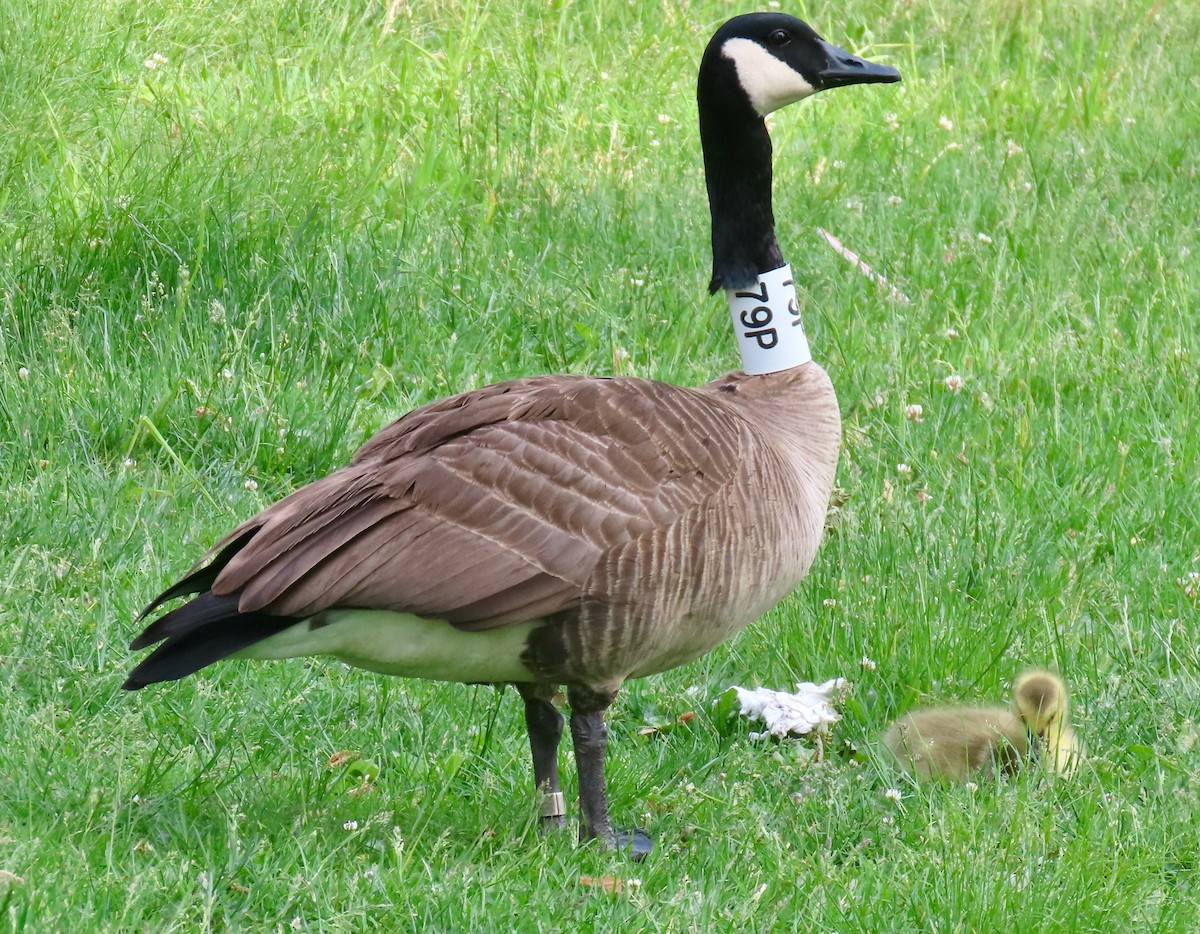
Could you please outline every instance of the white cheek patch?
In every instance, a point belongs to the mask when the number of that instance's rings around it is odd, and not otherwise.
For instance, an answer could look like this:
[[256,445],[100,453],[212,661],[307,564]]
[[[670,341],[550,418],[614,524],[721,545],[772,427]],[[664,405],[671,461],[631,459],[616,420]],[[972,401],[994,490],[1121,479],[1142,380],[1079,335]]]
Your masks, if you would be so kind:
[[812,95],[816,90],[803,76],[755,42],[745,38],[733,38],[726,41],[722,47],[722,55],[734,63],[739,81],[759,115],[764,116],[786,105]]

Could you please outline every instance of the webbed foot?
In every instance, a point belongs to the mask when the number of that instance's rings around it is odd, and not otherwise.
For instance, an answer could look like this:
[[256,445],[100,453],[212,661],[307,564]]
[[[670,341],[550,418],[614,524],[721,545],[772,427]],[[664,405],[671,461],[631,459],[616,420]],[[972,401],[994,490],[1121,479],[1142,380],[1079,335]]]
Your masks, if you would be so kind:
[[615,839],[610,845],[619,851],[626,852],[633,861],[642,861],[652,850],[654,845],[651,837],[638,827],[631,830],[616,831],[614,835]]

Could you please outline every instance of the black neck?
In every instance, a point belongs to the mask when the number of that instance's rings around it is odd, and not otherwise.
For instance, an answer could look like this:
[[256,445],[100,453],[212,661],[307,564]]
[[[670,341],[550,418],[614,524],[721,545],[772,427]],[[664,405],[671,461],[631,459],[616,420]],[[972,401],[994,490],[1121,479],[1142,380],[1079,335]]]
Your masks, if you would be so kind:
[[775,236],[772,206],[772,147],[765,124],[741,92],[731,93],[721,87],[738,81],[731,62],[721,60],[702,73],[698,91],[700,128],[712,225],[713,274],[709,290],[752,287],[760,273],[776,269],[785,263]]

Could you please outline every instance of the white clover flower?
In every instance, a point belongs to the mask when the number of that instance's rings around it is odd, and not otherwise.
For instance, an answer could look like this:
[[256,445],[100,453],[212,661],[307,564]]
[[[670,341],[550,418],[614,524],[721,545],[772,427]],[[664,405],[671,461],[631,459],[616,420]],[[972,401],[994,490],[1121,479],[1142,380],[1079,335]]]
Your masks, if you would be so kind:
[[965,381],[960,375],[954,374],[950,374],[943,379],[942,383],[946,389],[952,392],[960,392],[965,386]]
[[906,406],[905,413],[907,418],[916,423],[920,424],[923,420],[923,408],[921,404],[913,403]]
[[908,478],[912,476],[912,467],[904,462],[896,464],[896,471],[901,477]]
[[893,195],[888,198],[888,203],[892,205],[900,205],[903,199],[897,195]]
[[937,124],[939,127],[947,131],[953,130],[954,124],[947,116],[943,115],[938,118]]
[[1023,148],[1012,139],[1008,139],[1006,143],[1006,153],[1009,158],[1013,157],[1023,152]]
[[346,831],[350,831],[352,832],[358,830],[358,823],[355,819],[344,822],[343,827]]
[[666,125],[672,122],[671,117],[667,114],[661,113],[657,115],[658,122],[662,125]]
[[303,920],[299,917],[294,917],[290,922],[290,926],[293,930],[300,931],[303,927]]
[[26,380],[29,378],[30,372],[27,367],[21,366],[17,371],[18,378],[22,380]]
[[244,484],[244,488],[249,491],[255,491],[258,489],[258,485],[256,481],[252,478],[246,480]]
[[977,233],[977,237],[980,243],[986,244],[990,244],[994,241],[990,236],[982,232]]
[[895,788],[890,788],[885,791],[884,797],[889,800],[898,803],[902,800],[902,794],[900,790]]
[[863,669],[867,671],[872,671],[876,670],[877,665],[875,661],[865,655],[860,659],[860,664]]
[[978,786],[975,782],[969,781],[964,784],[964,786],[970,793],[974,793],[978,790]]

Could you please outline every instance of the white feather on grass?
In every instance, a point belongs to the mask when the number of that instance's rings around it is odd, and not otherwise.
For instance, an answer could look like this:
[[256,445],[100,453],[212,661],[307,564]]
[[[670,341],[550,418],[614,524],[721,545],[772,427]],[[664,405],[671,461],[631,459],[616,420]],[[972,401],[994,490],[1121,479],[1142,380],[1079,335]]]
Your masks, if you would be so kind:
[[822,228],[816,227],[817,233],[822,236],[833,250],[858,269],[865,277],[887,290],[890,297],[901,304],[911,304],[911,300],[902,292],[894,286],[880,273],[875,270],[861,259],[859,255],[845,246],[839,238]]
[[797,683],[796,694],[764,688],[747,689],[735,685],[732,689],[736,692],[741,715],[763,721],[766,727],[764,732],[751,734],[751,738],[798,736],[823,731],[840,720],[841,716],[833,706],[834,699],[849,688],[850,684],[845,678],[834,678],[819,685],[809,682]]

